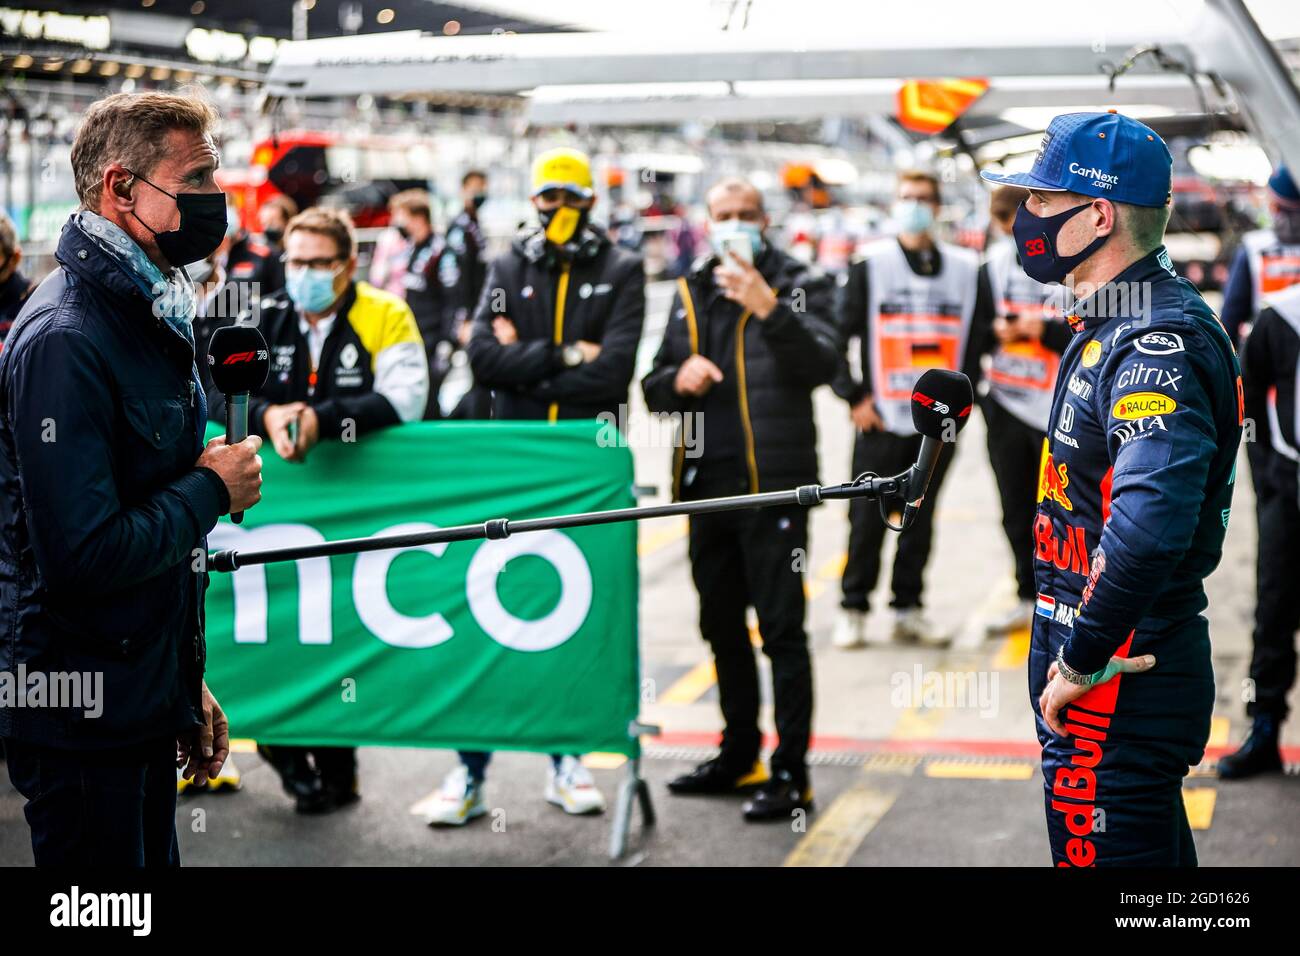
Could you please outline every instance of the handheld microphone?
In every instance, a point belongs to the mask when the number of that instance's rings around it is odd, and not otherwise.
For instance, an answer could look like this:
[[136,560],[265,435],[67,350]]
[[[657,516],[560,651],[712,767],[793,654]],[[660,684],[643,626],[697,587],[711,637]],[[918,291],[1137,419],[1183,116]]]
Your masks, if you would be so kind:
[[973,390],[969,380],[963,373],[939,369],[932,369],[925,372],[916,383],[911,398],[911,408],[914,427],[923,437],[917,460],[908,473],[905,487],[907,502],[904,508],[900,530],[910,526],[921,506],[946,441],[955,441],[955,436],[968,422],[973,405]]
[[[269,351],[264,338],[256,327],[244,325],[233,325],[219,328],[212,334],[208,354],[209,371],[216,388],[222,392],[226,401],[226,444],[235,444],[248,436],[248,404],[250,392],[264,386],[269,370]],[[231,512],[231,520],[237,524],[242,522],[243,512]]]

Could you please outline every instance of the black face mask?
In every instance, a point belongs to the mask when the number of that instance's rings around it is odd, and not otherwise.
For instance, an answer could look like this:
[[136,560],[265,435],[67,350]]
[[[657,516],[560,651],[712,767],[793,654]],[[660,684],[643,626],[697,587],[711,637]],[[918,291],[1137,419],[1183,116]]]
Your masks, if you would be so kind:
[[1273,217],[1273,224],[1274,232],[1280,242],[1288,244],[1300,243],[1300,211],[1285,210],[1277,212]]
[[284,229],[269,228],[264,230],[264,237],[268,243],[278,245],[282,240],[284,233]]
[[471,198],[471,204],[476,211],[480,209],[489,197],[484,193],[476,193]]
[[175,201],[180,214],[180,223],[178,229],[160,233],[148,225],[132,210],[131,214],[154,236],[162,254],[172,266],[180,267],[206,258],[219,246],[226,234],[227,223],[226,198],[224,192],[172,194],[128,169],[134,176]]

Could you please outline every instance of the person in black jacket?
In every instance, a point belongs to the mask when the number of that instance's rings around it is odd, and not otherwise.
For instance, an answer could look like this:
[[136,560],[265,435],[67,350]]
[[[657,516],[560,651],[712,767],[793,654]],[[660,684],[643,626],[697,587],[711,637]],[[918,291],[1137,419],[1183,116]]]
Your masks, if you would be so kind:
[[14,225],[7,215],[0,211],[0,347],[2,347],[14,320],[36,285],[19,271],[23,254]]
[[442,244],[433,227],[429,193],[421,189],[410,189],[398,193],[389,200],[391,224],[409,247],[403,277],[403,289],[405,300],[413,313],[424,344],[430,384],[429,392],[423,416],[424,420],[435,420],[441,417],[438,401],[438,392],[449,368],[453,334],[442,303],[442,289],[435,274]]
[[[0,359],[0,630],[0,673],[83,676],[81,701],[47,701],[47,707],[0,697],[0,737],[6,738],[9,777],[23,797],[37,865],[179,865],[174,821],[177,765],[199,784],[218,774],[228,753],[226,720],[203,681],[206,654],[203,613],[206,537],[224,512],[251,508],[260,499],[260,437],[227,446],[223,437],[203,445],[207,409],[193,360],[194,291],[182,266],[207,256],[225,233],[225,203],[212,177],[219,161],[211,136],[216,112],[200,98],[154,92],[110,96],[89,107],[70,154],[82,209],[65,224],[56,253],[60,266],[23,307]],[[87,680],[97,700],[84,700]]]
[[542,154],[534,169],[534,201],[542,226],[518,237],[509,251],[491,263],[473,322],[468,351],[476,383],[493,389],[492,417],[499,419],[533,419],[594,418],[605,412],[616,415],[626,401],[644,318],[644,266],[640,255],[617,247],[587,219],[594,203],[588,160],[577,151],[561,149]]
[[[758,190],[746,181],[727,178],[708,191],[709,232],[714,251],[679,281],[664,339],[643,387],[650,411],[686,416],[674,460],[673,497],[685,500],[787,489],[819,480],[811,391],[831,380],[841,359],[841,345],[833,324],[833,283],[771,245],[763,235],[768,222]],[[677,794],[727,794],[761,785],[744,809],[746,820],[789,820],[792,810],[812,807],[812,794],[806,764],[813,706],[813,679],[806,632],[803,569],[807,552],[807,509],[791,506],[694,517],[690,523],[690,558],[700,602],[700,628],[714,655],[725,727],[719,755],[668,785]],[[750,604],[757,612],[764,650],[771,662],[779,743],[771,758],[770,778],[760,764],[759,677],[745,617]],[[697,422],[707,426],[707,434],[688,451],[685,428]]]
[[[533,202],[542,225],[516,240],[510,251],[492,263],[475,317],[468,349],[477,384],[492,388],[493,418],[543,420],[593,418],[606,414],[623,421],[645,309],[643,263],[639,256],[617,248],[587,220],[595,201],[589,159],[576,149],[558,148],[539,154],[533,166]],[[490,753],[464,750],[456,767],[425,807],[425,819],[432,826],[459,826],[487,812],[483,784]],[[544,798],[572,815],[602,812],[605,800],[576,754],[553,754]]]
[[[438,261],[438,279],[441,284],[445,326],[451,333],[454,346],[460,351],[467,346],[472,330],[472,318],[486,278],[486,242],[479,221],[479,211],[488,199],[486,172],[471,169],[462,176],[462,209],[452,221],[446,232],[445,242]],[[448,414],[448,418],[464,420],[490,417],[491,393],[487,387],[475,383],[461,396],[456,405]],[[468,358],[462,351],[452,359],[453,365]]]
[[1287,695],[1296,678],[1297,662],[1295,635],[1300,626],[1300,607],[1290,594],[1300,557],[1300,434],[1297,424],[1297,375],[1300,370],[1300,285],[1294,285],[1261,301],[1261,310],[1250,331],[1242,353],[1242,377],[1245,420],[1255,428],[1253,443],[1248,444],[1257,498],[1258,537],[1256,607],[1250,675],[1254,692],[1246,708],[1252,719],[1252,732],[1239,750],[1218,760],[1218,775],[1223,778],[1243,778],[1283,769],[1279,746],[1281,727],[1288,714]]

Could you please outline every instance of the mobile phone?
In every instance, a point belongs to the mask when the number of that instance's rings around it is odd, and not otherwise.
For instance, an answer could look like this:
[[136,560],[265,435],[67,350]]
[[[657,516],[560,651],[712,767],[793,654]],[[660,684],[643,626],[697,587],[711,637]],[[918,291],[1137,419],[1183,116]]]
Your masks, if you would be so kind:
[[722,239],[722,267],[731,271],[740,271],[731,256],[732,252],[746,263],[752,266],[753,262],[753,252],[751,242],[747,236],[733,236]]
[[287,424],[287,434],[292,444],[296,446],[298,441],[299,421],[297,417]]

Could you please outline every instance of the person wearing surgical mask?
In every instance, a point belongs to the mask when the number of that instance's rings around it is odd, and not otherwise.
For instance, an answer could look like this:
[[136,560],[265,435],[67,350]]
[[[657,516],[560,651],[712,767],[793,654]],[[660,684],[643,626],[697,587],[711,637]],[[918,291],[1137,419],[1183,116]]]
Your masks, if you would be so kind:
[[[355,279],[357,242],[350,219],[340,209],[310,208],[288,222],[285,241],[286,289],[259,302],[258,326],[267,341],[270,365],[267,381],[249,397],[249,432],[261,436],[283,460],[303,462],[319,442],[363,440],[374,431],[422,419],[429,386],[428,371],[421,337],[411,310],[401,298]],[[294,799],[298,813],[325,814],[358,800],[356,753],[351,747],[262,747],[263,755],[280,774],[284,790]],[[208,394],[214,420],[225,414],[225,397],[213,388]]]
[[[935,367],[964,372],[978,381],[979,351],[971,347],[971,329],[987,328],[993,320],[993,305],[987,282],[980,280],[978,258],[972,250],[937,240],[933,233],[941,206],[938,177],[923,170],[901,172],[891,213],[897,236],[874,241],[851,266],[840,294],[839,325],[843,340],[859,342],[860,377],[854,377],[845,361],[832,387],[848,404],[856,434],[852,473],[897,474],[914,463],[921,441],[912,424],[910,411],[911,387],[923,371]],[[892,637],[897,642],[942,645],[948,640],[923,614],[923,577],[931,549],[936,499],[953,453],[946,445],[929,485],[927,505],[907,533],[900,537],[892,571]],[[885,531],[876,502],[851,501],[848,556],[843,575],[841,613],[832,635],[833,645],[840,649],[864,648],[869,600],[880,574]]]
[[[623,420],[645,313],[645,274],[640,255],[617,246],[589,219],[596,202],[589,157],[576,149],[558,148],[540,153],[532,168],[532,201],[539,222],[518,234],[509,250],[491,263],[473,316],[467,351],[477,387],[491,389],[491,417],[499,419],[547,421],[604,418]],[[460,752],[460,762],[420,809],[429,825],[460,826],[488,812],[483,786],[491,754],[480,751]],[[599,814],[606,802],[577,753],[553,753],[543,798],[571,815]]]
[[[732,177],[716,182],[707,193],[709,253],[678,281],[661,347],[642,385],[649,411],[680,417],[682,425],[673,457],[673,495],[679,501],[785,490],[819,481],[812,393],[836,374],[843,348],[834,328],[834,283],[774,244],[767,237],[768,218],[762,195],[752,182]],[[689,556],[699,603],[699,631],[713,653],[724,728],[718,754],[667,783],[676,796],[750,796],[740,809],[746,821],[789,821],[794,813],[812,809],[813,796],[807,760],[813,714],[813,677],[805,623],[807,606],[803,576],[791,557],[808,547],[808,508],[792,506],[694,517],[690,523]],[[763,653],[771,662],[772,698],[778,741],[766,768],[761,760],[760,679],[745,613],[748,606],[755,607]]]

